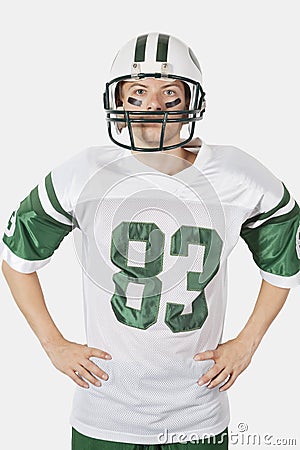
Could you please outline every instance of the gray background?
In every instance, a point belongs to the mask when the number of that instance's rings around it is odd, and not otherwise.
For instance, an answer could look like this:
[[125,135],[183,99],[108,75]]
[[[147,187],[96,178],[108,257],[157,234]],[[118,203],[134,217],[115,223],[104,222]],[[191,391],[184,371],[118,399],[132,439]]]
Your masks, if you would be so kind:
[[[198,56],[204,72],[204,87],[207,94],[207,110],[200,127],[201,136],[207,143],[232,144],[252,154],[284,181],[293,195],[300,201],[299,174],[299,88],[300,70],[298,58],[300,34],[296,1],[191,0],[183,3],[166,0],[157,2],[124,1],[104,2],[92,0],[15,1],[1,3],[0,25],[1,58],[0,109],[1,130],[0,225],[3,230],[11,212],[23,197],[54,167],[75,153],[91,145],[104,145],[108,140],[102,104],[102,93],[112,59],[122,43],[140,33],[159,31],[173,34],[189,44]],[[5,449],[25,448],[50,450],[69,448],[69,417],[74,386],[72,382],[53,367],[15,305],[1,276],[0,328],[1,356],[0,388],[1,442],[7,442]],[[248,424],[248,433],[272,434],[274,438],[296,438],[300,441],[295,412],[300,400],[298,385],[298,352],[300,304],[298,287],[291,292],[286,305],[265,336],[250,365],[229,391],[232,416],[230,430],[236,434],[240,423]],[[66,338],[84,343],[80,273],[80,268],[74,253],[73,240],[69,238],[63,242],[52,263],[39,272],[50,311]],[[233,338],[243,326],[252,309],[260,283],[259,274],[244,243],[240,241],[229,260],[229,294],[224,339]],[[230,448],[259,448],[255,445],[243,445],[240,431],[238,444]],[[271,446],[260,444],[261,449]]]

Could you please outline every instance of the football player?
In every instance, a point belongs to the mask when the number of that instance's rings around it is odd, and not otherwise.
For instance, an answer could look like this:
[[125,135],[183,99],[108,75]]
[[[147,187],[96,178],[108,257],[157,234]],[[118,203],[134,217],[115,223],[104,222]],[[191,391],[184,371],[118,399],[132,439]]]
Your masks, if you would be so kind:
[[[175,37],[160,33],[149,33],[130,40],[116,55],[103,97],[109,135],[114,145],[88,148],[54,169],[30,193],[11,216],[3,238],[3,271],[15,300],[56,368],[71,378],[77,385],[71,418],[73,450],[163,449],[178,450],[184,442],[186,448],[228,448],[229,406],[226,392],[249,364],[261,340],[286,300],[290,289],[300,283],[299,208],[284,184],[259,162],[242,150],[232,146],[210,145],[194,135],[196,122],[202,119],[205,108],[205,96],[199,62],[190,47]],[[61,242],[73,229],[75,247],[82,247],[83,289],[87,345],[70,342],[56,326],[47,309],[37,274],[38,270],[48,263]],[[261,287],[251,316],[239,334],[226,342],[221,341],[226,307],[227,259],[241,236],[246,241],[261,275]]]

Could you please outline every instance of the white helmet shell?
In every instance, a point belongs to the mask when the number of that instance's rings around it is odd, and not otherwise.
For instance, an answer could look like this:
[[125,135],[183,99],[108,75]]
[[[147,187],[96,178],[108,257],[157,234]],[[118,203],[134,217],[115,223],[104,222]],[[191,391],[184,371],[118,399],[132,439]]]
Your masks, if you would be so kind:
[[202,86],[202,74],[199,62],[190,47],[178,39],[172,36],[154,32],[132,39],[123,46],[117,54],[113,62],[110,73],[110,79],[114,79],[126,75],[134,76],[139,73],[160,73],[163,75],[174,75],[193,80],[199,82]]

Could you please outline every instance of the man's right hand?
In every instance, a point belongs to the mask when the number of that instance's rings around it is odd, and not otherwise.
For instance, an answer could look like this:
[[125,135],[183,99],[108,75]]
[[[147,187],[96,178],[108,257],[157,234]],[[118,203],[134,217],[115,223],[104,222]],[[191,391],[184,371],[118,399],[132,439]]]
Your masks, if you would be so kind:
[[78,344],[64,339],[59,343],[48,345],[45,349],[52,363],[57,369],[71,378],[78,385],[84,388],[89,388],[89,384],[84,380],[86,380],[98,387],[101,386],[100,377],[103,381],[108,379],[108,374],[106,373],[89,359],[92,357],[101,358],[107,360],[111,359],[111,355],[106,352],[96,348],[89,347],[86,345]]
[[67,375],[80,386],[85,388],[89,387],[88,381],[96,386],[101,386],[99,379],[108,380],[108,375],[89,359],[92,357],[107,359],[111,359],[111,355],[102,350],[71,342],[65,339],[55,324],[46,306],[42,289],[36,272],[28,273],[21,273],[10,267],[6,261],[2,262],[2,270],[16,303],[39,340],[49,357],[55,367],[63,373]]

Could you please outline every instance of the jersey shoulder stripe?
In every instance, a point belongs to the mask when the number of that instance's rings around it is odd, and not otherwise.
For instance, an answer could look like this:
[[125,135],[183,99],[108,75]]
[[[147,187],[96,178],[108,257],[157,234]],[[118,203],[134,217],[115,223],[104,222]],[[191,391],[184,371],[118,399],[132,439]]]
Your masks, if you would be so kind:
[[[280,201],[275,207],[268,211],[263,213],[258,214],[255,216],[250,218],[244,222],[243,227],[253,226],[255,224],[259,224],[275,215],[275,214],[278,215],[278,211],[280,214],[280,211],[287,207],[291,202],[291,197],[285,185],[282,182],[283,188],[284,190],[283,195]],[[294,207],[294,201],[292,198],[292,203]]]
[[[262,274],[268,281],[272,278],[271,273],[277,277],[273,281],[278,281],[279,277],[291,278],[292,285],[296,279],[300,283],[300,263],[299,240],[300,209],[297,203],[290,195],[285,186],[283,196],[277,206],[268,211],[247,220],[241,227],[241,236],[245,241],[253,255],[253,259],[261,270]],[[284,280],[284,286],[288,285]],[[268,277],[264,276],[268,272]]]
[[64,210],[59,202],[56,194],[54,189],[51,172],[46,176],[45,180],[46,192],[47,190],[48,197],[54,209],[59,213],[66,217],[71,223],[73,219],[73,217],[69,213]]
[[13,212],[10,219],[6,230],[3,237],[3,241],[10,251],[18,257],[28,261],[40,261],[48,259],[59,245],[64,237],[72,230],[72,226],[57,220],[57,216],[53,217],[44,209],[39,192],[39,188],[37,185],[21,203],[17,211]]
[[50,216],[59,222],[67,225],[72,226],[72,222],[67,218],[56,210],[50,200],[48,196],[47,190],[46,189],[45,182],[43,179],[43,182],[38,185],[38,193],[41,204],[45,212]]

